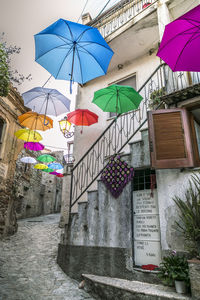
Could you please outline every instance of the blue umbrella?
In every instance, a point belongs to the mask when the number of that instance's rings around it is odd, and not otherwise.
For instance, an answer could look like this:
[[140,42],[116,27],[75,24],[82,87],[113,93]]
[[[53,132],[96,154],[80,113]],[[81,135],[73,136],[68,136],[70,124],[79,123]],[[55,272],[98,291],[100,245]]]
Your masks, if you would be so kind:
[[25,106],[26,106],[37,112],[41,114],[45,114],[57,116],[63,113],[71,111],[70,110],[70,100],[58,91],[56,89],[52,89],[40,87],[36,87],[22,94],[24,101]]
[[48,167],[55,170],[63,169],[63,166],[59,163],[50,163],[52,164],[48,164]]
[[83,84],[95,78],[106,74],[110,61],[114,53],[100,34],[97,28],[95,28],[61,19],[60,19],[39,33],[35,35],[35,60],[53,75],[57,79],[70,80],[70,91],[72,81],[74,81]]

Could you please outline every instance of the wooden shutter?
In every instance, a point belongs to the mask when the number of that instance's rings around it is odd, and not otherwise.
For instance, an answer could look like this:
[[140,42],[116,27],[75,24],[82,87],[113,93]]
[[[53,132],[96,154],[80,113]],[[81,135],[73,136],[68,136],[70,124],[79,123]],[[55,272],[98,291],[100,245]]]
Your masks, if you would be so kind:
[[157,168],[169,168],[194,167],[194,159],[189,118],[189,114],[186,109],[165,109],[161,110],[152,111],[148,112],[149,131],[150,153],[151,159],[151,163],[152,167]]

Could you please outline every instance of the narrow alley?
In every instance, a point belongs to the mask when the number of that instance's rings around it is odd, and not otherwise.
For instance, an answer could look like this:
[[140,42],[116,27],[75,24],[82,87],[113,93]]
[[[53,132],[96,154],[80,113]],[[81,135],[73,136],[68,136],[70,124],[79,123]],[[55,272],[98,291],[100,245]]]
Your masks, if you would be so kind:
[[60,214],[53,214],[29,219],[25,219],[18,222],[18,232],[13,236],[8,237],[1,241],[0,242],[0,300],[74,300],[81,300],[85,299],[89,300],[93,299],[83,290],[78,289],[78,283],[65,275],[56,263],[57,250],[60,233],[60,229],[58,226],[59,218]]

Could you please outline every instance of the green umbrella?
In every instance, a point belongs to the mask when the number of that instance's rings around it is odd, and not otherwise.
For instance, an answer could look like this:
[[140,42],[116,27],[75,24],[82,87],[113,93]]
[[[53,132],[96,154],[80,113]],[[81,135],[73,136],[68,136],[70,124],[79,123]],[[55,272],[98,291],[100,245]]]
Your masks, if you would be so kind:
[[49,173],[55,171],[53,169],[49,168],[45,169],[44,169],[41,171]]
[[94,97],[92,101],[94,103],[104,111],[109,112],[124,113],[138,108],[142,99],[143,99],[142,96],[131,87],[129,86],[115,85],[111,85],[106,88],[102,89],[99,90],[94,93]]
[[37,160],[45,163],[49,163],[55,161],[56,159],[56,158],[48,154],[42,154],[44,155],[39,155],[41,156],[37,157]]

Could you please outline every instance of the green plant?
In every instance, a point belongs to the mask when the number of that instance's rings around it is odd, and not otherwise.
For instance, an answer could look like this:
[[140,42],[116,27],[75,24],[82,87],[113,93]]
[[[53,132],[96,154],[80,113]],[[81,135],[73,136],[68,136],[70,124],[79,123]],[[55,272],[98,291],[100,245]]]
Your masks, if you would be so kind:
[[0,46],[0,96],[7,96],[9,91],[9,76],[7,60],[7,55],[1,43]]
[[160,265],[158,277],[160,278],[165,285],[174,286],[174,281],[176,280],[181,281],[185,281],[188,287],[190,283],[189,278],[189,270],[187,260],[185,256],[179,255],[176,254],[176,251],[172,251],[169,256],[165,256],[163,259],[162,263]]
[[184,195],[183,200],[181,197],[175,196],[173,199],[177,206],[179,210],[179,221],[176,222],[176,226],[182,233],[185,239],[189,245],[190,252],[195,249],[195,254],[200,257],[200,178],[197,174],[193,174],[189,182],[189,186]]
[[157,90],[155,90],[150,94],[150,98],[149,107],[150,109],[154,109],[162,102],[161,97],[162,96],[165,94],[165,87],[163,87]]

